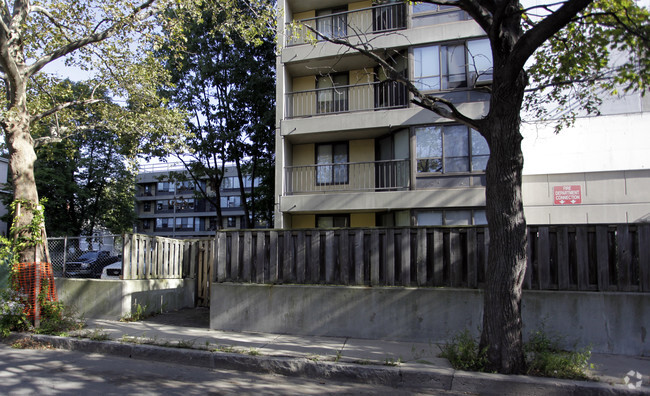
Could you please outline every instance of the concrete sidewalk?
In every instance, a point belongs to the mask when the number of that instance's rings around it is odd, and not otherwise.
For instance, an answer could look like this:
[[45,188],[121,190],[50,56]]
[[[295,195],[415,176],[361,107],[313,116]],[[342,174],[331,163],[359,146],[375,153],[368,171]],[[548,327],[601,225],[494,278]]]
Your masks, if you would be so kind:
[[[440,349],[438,345],[417,343],[330,337],[297,336],[274,334],[232,332],[209,330],[209,309],[192,309],[157,315],[144,321],[127,323],[107,320],[88,320],[84,335],[99,339],[103,335],[116,342],[45,336],[33,336],[61,347],[91,352],[110,353],[136,358],[178,362],[211,367],[231,368],[239,370],[272,372],[287,375],[312,376],[395,385],[407,381],[431,389],[451,390],[482,394],[650,394],[650,358],[613,355],[593,354],[591,361],[596,367],[591,373],[599,382],[561,380],[533,377],[463,372],[453,370],[447,360],[439,357]],[[632,388],[624,383],[627,375],[629,381],[640,386]],[[629,372],[636,373],[630,380]],[[642,379],[636,378],[638,372]]]

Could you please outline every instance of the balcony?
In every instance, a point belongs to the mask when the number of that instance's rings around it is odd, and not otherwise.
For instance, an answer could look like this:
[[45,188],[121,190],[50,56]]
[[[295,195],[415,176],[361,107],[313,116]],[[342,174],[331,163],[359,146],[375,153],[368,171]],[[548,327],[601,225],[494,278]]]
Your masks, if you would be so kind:
[[364,192],[408,190],[410,186],[410,160],[390,160],[366,162],[350,162],[330,164],[322,164],[299,166],[289,166],[285,168],[286,183],[285,188],[286,195],[335,192]]
[[287,46],[299,45],[311,42],[315,39],[322,41],[322,36],[314,37],[313,29],[328,37],[337,38],[343,38],[353,36],[362,36],[373,33],[382,33],[406,28],[406,3],[395,3],[365,8],[352,11],[341,12],[295,21],[295,24],[287,24],[285,31],[287,32]]
[[393,81],[382,81],[364,84],[340,86],[288,93],[286,97],[287,108],[286,113],[286,118],[305,117],[319,115],[372,110],[381,110],[407,107],[408,99],[408,92],[403,84]]

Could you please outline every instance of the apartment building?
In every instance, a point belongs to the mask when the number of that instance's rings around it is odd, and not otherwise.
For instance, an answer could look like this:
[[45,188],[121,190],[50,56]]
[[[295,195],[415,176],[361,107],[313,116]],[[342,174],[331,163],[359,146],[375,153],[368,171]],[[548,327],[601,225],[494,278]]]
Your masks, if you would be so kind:
[[[345,47],[322,40],[309,29],[355,42],[364,42],[424,91],[452,100],[469,117],[479,117],[488,111],[489,97],[486,88],[491,82],[491,54],[484,32],[467,14],[454,7],[392,1],[280,0],[279,26],[286,26],[278,41],[281,46],[277,64],[276,199],[275,224],[276,228],[348,227],[485,224],[485,167],[490,154],[486,142],[477,132],[438,116],[411,103],[411,96],[401,85],[387,80],[384,72],[371,59]],[[573,128],[558,136],[540,124],[525,124],[525,155],[524,198],[527,218],[530,224],[647,221],[650,213],[650,141],[647,137],[649,103],[647,96],[631,95],[605,102],[604,117],[579,119]]]
[[[136,209],[138,220],[135,228],[135,232],[153,235],[173,237],[196,237],[213,235],[218,228],[215,206],[197,194],[199,189],[193,181],[187,181],[177,182],[170,178],[170,174],[184,171],[183,165],[179,163],[163,164],[142,166],[136,178]],[[235,167],[227,167],[220,190],[220,200],[222,215],[222,228],[243,228],[243,219],[244,213],[240,194],[239,181]],[[206,190],[210,195],[214,194],[213,189],[202,180],[201,189]],[[249,177],[244,177],[245,188],[250,189],[252,181]]]

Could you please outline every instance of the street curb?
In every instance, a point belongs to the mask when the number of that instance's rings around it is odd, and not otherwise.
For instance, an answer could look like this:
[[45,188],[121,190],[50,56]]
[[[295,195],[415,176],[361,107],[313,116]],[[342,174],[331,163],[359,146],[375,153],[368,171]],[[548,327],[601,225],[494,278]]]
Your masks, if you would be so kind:
[[42,343],[47,343],[57,348],[87,353],[108,354],[121,357],[211,368],[275,374],[298,377],[319,378],[340,381],[360,382],[381,385],[418,387],[451,391],[474,393],[484,395],[594,395],[598,396],[623,395],[650,395],[648,389],[632,389],[595,382],[564,380],[536,377],[466,372],[445,368],[425,367],[421,365],[417,367],[366,365],[338,362],[316,361],[300,357],[282,357],[254,356],[241,354],[130,343],[115,341],[96,341],[85,339],[24,333],[12,334],[2,342],[9,343],[18,339],[29,338]]

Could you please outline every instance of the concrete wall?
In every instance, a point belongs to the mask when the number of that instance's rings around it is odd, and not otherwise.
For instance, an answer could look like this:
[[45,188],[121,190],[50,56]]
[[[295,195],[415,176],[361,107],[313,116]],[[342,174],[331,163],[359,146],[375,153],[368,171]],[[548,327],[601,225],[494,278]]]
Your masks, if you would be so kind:
[[[477,334],[481,325],[483,296],[481,290],[461,289],[422,289],[412,288],[307,286],[285,285],[249,285],[220,283],[211,285],[211,328],[220,330],[269,332],[327,336],[345,336],[361,338],[440,343],[466,328]],[[523,318],[526,334],[542,328],[549,333],[562,336],[565,348],[590,346],[596,352],[636,355],[650,355],[650,341],[646,333],[650,326],[650,311],[643,308],[650,303],[650,294],[628,293],[555,292],[525,291],[523,298]]]
[[131,280],[107,280],[55,278],[58,298],[68,305],[74,306],[80,314],[87,318],[116,320],[130,313],[135,305],[147,306],[147,313],[173,310],[195,306],[195,279]]

